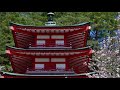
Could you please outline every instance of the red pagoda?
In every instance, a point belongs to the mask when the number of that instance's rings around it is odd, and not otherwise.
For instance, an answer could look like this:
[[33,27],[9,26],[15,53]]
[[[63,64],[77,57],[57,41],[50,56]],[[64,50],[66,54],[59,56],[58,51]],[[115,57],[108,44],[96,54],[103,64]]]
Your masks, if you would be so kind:
[[87,73],[91,72],[90,71],[88,67],[88,63],[89,63],[92,56],[92,49],[88,46],[87,45],[87,41],[88,33],[90,29],[90,23],[88,22],[75,25],[67,26],[56,26],[56,23],[52,20],[51,16],[55,15],[53,14],[55,13],[48,13],[49,18],[47,23],[43,26],[35,26],[23,25],[12,23],[10,23],[10,28],[12,31],[13,36],[15,44],[15,47],[11,47],[7,46],[6,48],[6,52],[8,56],[12,66],[13,72],[2,72],[2,75],[6,78],[37,78],[35,77],[42,78],[85,78],[87,77]]

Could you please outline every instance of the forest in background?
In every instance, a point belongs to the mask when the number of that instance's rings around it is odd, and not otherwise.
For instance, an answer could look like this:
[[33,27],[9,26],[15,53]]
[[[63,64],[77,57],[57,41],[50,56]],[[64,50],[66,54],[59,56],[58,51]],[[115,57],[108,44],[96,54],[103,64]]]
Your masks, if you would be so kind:
[[[0,62],[1,66],[3,64],[8,65],[9,61],[8,62],[8,58],[5,53],[6,47],[6,45],[13,46],[14,46],[14,43],[12,33],[10,29],[9,28],[9,22],[11,22],[26,25],[27,25],[44,26],[48,19],[47,18],[47,12],[0,12]],[[57,22],[55,23],[60,26],[71,25],[77,24],[85,22],[91,22],[92,29],[90,30],[94,30],[98,31],[103,30],[108,30],[113,31],[117,29],[117,26],[119,23],[120,22],[115,19],[117,17],[118,13],[116,12],[54,12],[55,16],[54,16],[53,20]],[[89,41],[90,46],[91,45],[97,42]],[[100,37],[104,37],[108,35],[107,33],[105,34],[100,36]],[[96,31],[96,35],[97,37],[97,33]],[[112,33],[111,35],[113,35]]]

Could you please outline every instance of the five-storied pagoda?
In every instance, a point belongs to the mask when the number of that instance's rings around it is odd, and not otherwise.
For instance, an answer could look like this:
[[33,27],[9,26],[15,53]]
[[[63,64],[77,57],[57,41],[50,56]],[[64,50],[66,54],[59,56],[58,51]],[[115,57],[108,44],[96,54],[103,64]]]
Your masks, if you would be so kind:
[[87,38],[89,33],[88,33],[90,29],[90,23],[88,22],[83,23],[69,26],[57,26],[55,21],[53,21],[53,19],[54,13],[50,12],[48,14],[48,22],[45,23],[45,26],[36,26],[24,25],[12,23],[10,23],[10,30],[12,30],[13,37],[14,39],[15,47],[6,46],[6,54],[8,55],[13,71],[14,72],[2,72],[2,75],[6,78],[87,78],[86,74],[90,72],[89,68],[88,67],[88,63],[90,62],[92,55],[92,50],[91,48],[87,46]]

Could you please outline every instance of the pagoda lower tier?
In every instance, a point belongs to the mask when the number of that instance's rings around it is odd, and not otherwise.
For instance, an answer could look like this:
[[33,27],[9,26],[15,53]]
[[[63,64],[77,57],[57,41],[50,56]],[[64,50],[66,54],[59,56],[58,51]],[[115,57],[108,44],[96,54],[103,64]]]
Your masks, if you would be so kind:
[[[36,75],[41,76],[54,76],[61,77],[65,75],[71,76],[71,77],[77,74],[89,73],[88,63],[90,62],[91,57],[92,53],[92,49],[89,47],[80,48],[76,49],[68,48],[34,48],[27,49],[11,47],[7,47],[7,48],[6,52],[9,57],[9,59],[11,63],[13,69],[13,73],[20,74],[21,77],[21,74],[36,76],[37,77]],[[11,75],[15,76],[13,74]]]

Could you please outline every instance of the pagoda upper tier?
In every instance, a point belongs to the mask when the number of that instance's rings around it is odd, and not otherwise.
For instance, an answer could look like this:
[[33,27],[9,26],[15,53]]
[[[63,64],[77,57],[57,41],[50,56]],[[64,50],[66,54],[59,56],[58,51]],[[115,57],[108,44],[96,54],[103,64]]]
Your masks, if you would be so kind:
[[22,48],[40,47],[65,47],[78,48],[85,47],[87,43],[88,32],[90,29],[90,24],[89,22],[85,22],[87,23],[83,23],[69,26],[36,26],[24,25],[12,23],[10,23],[10,28],[12,31],[14,39],[15,45],[15,47]]

